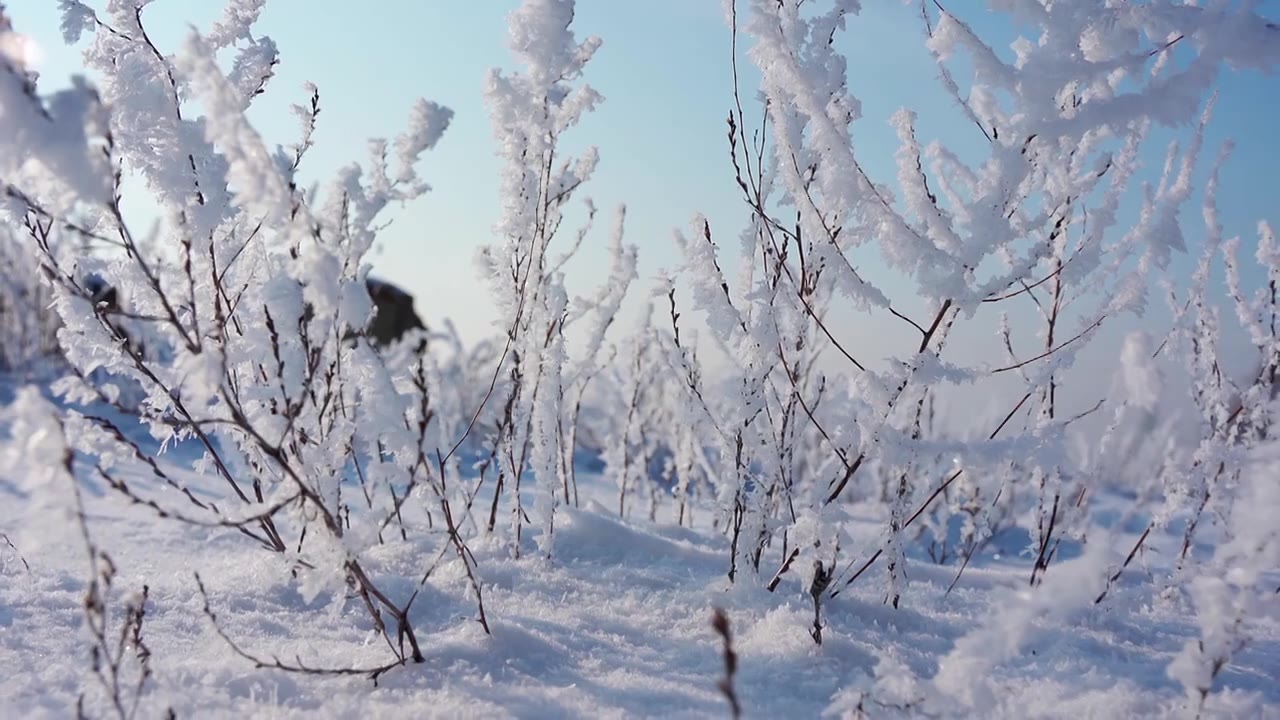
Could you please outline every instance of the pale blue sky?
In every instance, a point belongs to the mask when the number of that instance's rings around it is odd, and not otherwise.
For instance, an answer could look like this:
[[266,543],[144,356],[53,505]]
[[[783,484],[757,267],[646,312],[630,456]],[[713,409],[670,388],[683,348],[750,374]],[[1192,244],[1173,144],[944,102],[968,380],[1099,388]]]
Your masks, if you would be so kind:
[[[484,75],[491,66],[507,66],[505,15],[517,0],[379,0],[358,4],[333,0],[270,0],[257,31],[275,38],[283,58],[266,96],[258,101],[252,116],[270,143],[294,141],[297,123],[286,108],[303,97],[302,83],[310,79],[320,87],[323,109],[309,168],[311,177],[326,177],[344,162],[365,157],[364,138],[396,134],[414,98],[422,95],[454,109],[455,123],[421,167],[434,192],[397,213],[373,261],[375,273],[411,289],[427,322],[451,316],[470,340],[488,333],[492,310],[471,261],[476,247],[489,239],[497,208],[498,170],[482,89]],[[587,71],[587,80],[605,96],[605,103],[571,134],[571,145],[597,144],[602,154],[599,172],[586,191],[601,209],[596,231],[570,270],[570,293],[587,293],[602,279],[610,213],[620,201],[629,204],[628,240],[641,247],[641,296],[656,268],[676,262],[671,235],[697,212],[706,213],[726,250],[737,250],[736,237],[746,217],[732,180],[723,120],[732,101],[728,33],[719,0],[580,0],[575,28],[577,35],[600,34],[604,45]],[[919,111],[921,140],[939,139],[960,148],[977,146],[977,131],[959,116],[935,80],[936,71],[923,46],[917,3],[871,0],[840,43],[849,58],[853,89],[863,102],[864,118],[856,125],[866,166],[875,178],[891,182],[896,139],[886,120],[901,106]],[[1224,174],[1221,203],[1228,236],[1240,234],[1251,252],[1259,218],[1279,223],[1280,189],[1274,170],[1280,162],[1280,79],[1227,72],[1220,82],[1221,95],[1207,155],[1228,135],[1240,143]],[[43,51],[42,90],[52,90],[80,67],[78,51],[64,47],[55,0],[8,0],[15,28],[34,37]],[[222,10],[215,0],[159,0],[147,9],[153,36],[167,52],[176,48],[189,22],[205,29]],[[1003,50],[1017,35],[975,0],[954,1],[949,6]],[[894,325],[877,329],[875,355],[899,350],[892,341],[910,339]],[[747,61],[740,68],[747,99],[752,98],[757,77]],[[1182,214],[1192,238],[1200,230],[1198,204]],[[1261,2],[1266,13],[1280,17],[1280,0]],[[909,309],[909,296],[894,301]]]

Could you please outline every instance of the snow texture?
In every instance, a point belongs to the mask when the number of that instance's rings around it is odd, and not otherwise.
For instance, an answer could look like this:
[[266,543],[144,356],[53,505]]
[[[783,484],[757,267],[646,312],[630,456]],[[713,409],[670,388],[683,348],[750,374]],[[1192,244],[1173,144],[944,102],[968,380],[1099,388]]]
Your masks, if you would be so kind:
[[[304,598],[279,560],[223,531],[153,521],[147,511],[114,498],[100,483],[84,477],[85,495],[93,501],[89,532],[120,567],[119,592],[150,586],[144,637],[153,654],[154,684],[143,703],[149,716],[170,705],[182,717],[344,717],[356,712],[392,717],[721,717],[728,708],[715,686],[724,669],[710,621],[711,607],[727,609],[740,658],[736,687],[748,717],[816,717],[861,705],[871,717],[967,716],[985,694],[985,717],[1176,717],[1183,690],[1164,670],[1197,634],[1196,623],[1180,607],[1161,602],[1140,578],[1125,584],[1112,604],[1092,605],[1101,577],[1095,552],[1061,564],[1037,592],[1028,592],[1017,538],[1005,538],[987,549],[949,595],[943,595],[955,569],[918,563],[899,610],[884,605],[882,592],[869,585],[830,602],[824,644],[816,647],[806,632],[812,615],[804,594],[727,585],[723,537],[714,531],[619,519],[610,506],[615,488],[600,475],[582,475],[583,509],[559,508],[554,563],[536,553],[536,528],[522,559],[512,559],[500,542],[474,545],[484,576],[493,636],[476,627],[465,583],[454,573],[415,606],[427,661],[383,676],[376,687],[368,679],[312,677],[256,668],[230,651],[204,616],[192,572],[198,571],[227,633],[253,654],[333,667],[375,665],[386,651],[357,600],[341,590]],[[68,507],[60,514],[37,503],[59,479],[8,472],[0,521],[16,548],[0,548],[0,661],[9,670],[0,680],[0,709],[6,717],[64,717],[71,713],[89,669],[80,609],[88,557]],[[1280,709],[1274,670],[1280,660],[1280,618],[1273,611],[1221,677],[1213,717],[1271,717]],[[56,441],[38,429],[7,426],[29,438],[24,450],[35,454],[56,452]],[[410,547],[373,555],[378,571],[417,564]],[[179,478],[193,452],[189,444],[170,449],[160,462]],[[1274,483],[1259,484],[1254,513],[1275,509]],[[874,540],[878,519],[852,516],[856,536]],[[1113,532],[1131,539],[1140,528],[1131,525]],[[38,398],[22,396],[15,411]]]
[[[586,81],[602,38],[577,35],[574,0],[523,0],[507,20],[513,68],[489,72],[483,86],[501,170],[493,235],[476,260],[498,311],[493,338],[466,348],[447,321],[379,349],[368,340],[370,249],[395,206],[430,193],[425,158],[448,137],[454,111],[424,98],[409,107],[406,128],[310,191],[297,184],[321,117],[322,88],[304,84],[296,143],[269,145],[247,112],[271,84],[281,49],[256,29],[265,0],[229,0],[219,21],[166,50],[151,41],[146,0],[60,1],[64,34],[101,78],[43,95],[30,44],[0,4],[0,263],[0,529],[0,714],[6,717],[265,716],[716,717],[739,705],[749,717],[1280,717],[1280,452],[1275,431],[1280,372],[1280,257],[1271,220],[1260,218],[1249,269],[1238,237],[1224,237],[1218,175],[1234,145],[1207,148],[1220,73],[1280,68],[1280,28],[1247,3],[991,0],[1024,23],[1010,60],[941,3],[920,3],[922,39],[945,91],[972,125],[972,154],[928,141],[911,107],[888,118],[898,137],[891,185],[868,174],[853,123],[863,114],[838,40],[863,7],[858,0],[725,0],[737,62],[754,64],[759,88],[734,87],[726,139],[745,226],[727,243],[716,220],[699,213],[672,233],[679,263],[661,271],[636,319],[618,323],[640,271],[620,204],[609,240],[608,274],[588,298],[569,296],[564,269],[593,231],[597,206],[585,195],[602,155],[574,134],[605,97]],[[851,313],[885,318],[912,336],[905,348],[844,344],[830,326]],[[120,207],[124,173],[141,180],[160,213],[148,235]],[[981,319],[995,325],[985,360],[966,363],[952,350]],[[989,419],[946,405],[962,391],[1002,404]],[[1085,351],[1108,353],[1112,377],[1083,378],[1076,363]],[[1108,348],[1099,328],[1124,320],[1142,327]],[[1103,394],[1091,409],[1067,411],[1079,387]],[[1154,327],[1150,298],[1165,291],[1168,327]],[[898,282],[867,272],[870,253]],[[1093,415],[1106,429],[1090,435],[1078,422]],[[749,97],[763,101],[763,117],[741,109]]]

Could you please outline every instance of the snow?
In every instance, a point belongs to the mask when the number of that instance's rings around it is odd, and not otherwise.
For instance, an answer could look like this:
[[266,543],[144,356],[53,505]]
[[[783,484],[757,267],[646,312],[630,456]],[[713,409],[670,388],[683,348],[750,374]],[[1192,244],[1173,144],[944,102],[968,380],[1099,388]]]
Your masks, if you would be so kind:
[[[644,313],[620,323],[632,286],[644,282],[619,203],[607,271],[589,298],[570,297],[563,269],[593,231],[597,204],[584,195],[603,157],[575,136],[604,98],[587,69],[604,40],[575,28],[575,0],[525,0],[508,17],[508,48],[517,68],[490,71],[483,85],[500,166],[496,224],[476,263],[499,313],[488,341],[466,349],[448,322],[382,349],[368,343],[370,252],[393,207],[431,192],[419,165],[453,134],[454,110],[421,98],[398,136],[367,141],[367,156],[306,193],[296,183],[321,115],[320,86],[307,83],[294,145],[263,137],[248,113],[281,62],[276,42],[254,30],[265,0],[230,0],[210,31],[191,28],[176,51],[153,44],[145,1],[106,0],[102,12],[61,0],[65,34],[102,78],[46,95],[0,6],[0,172],[4,182],[0,344],[0,641],[0,712],[5,716],[319,716],[714,717],[718,715],[880,717],[1280,717],[1280,494],[1276,485],[1280,259],[1270,219],[1258,218],[1253,268],[1241,268],[1242,238],[1225,238],[1217,176],[1233,145],[1205,148],[1219,76],[1226,68],[1278,69],[1277,26],[1248,4],[990,2],[1026,20],[1013,63],[944,5],[920,3],[920,39],[946,91],[978,130],[976,158],[928,139],[910,106],[888,118],[898,137],[893,185],[868,174],[849,62],[836,41],[862,11],[859,0],[725,2],[734,55],[726,159],[743,202],[739,227],[700,210],[674,238],[679,266],[660,270]],[[840,344],[849,313],[882,315],[916,338]],[[120,204],[125,173],[142,180],[160,215],[145,238]],[[1146,314],[1155,290],[1165,290],[1172,320]],[[759,92],[740,85],[737,62],[754,63]],[[1111,364],[1100,379],[1077,362],[1088,352]],[[1141,327],[1109,346],[1102,324]],[[110,284],[116,301],[101,304],[87,278]],[[952,349],[980,335],[988,358]],[[765,104],[762,117],[742,110],[743,96]],[[701,335],[724,357],[708,366]],[[872,251],[895,281],[865,263]],[[1199,193],[1199,224],[1185,211]]]
[[[305,599],[281,557],[257,548],[230,529],[197,528],[164,520],[110,492],[81,463],[76,472],[85,488],[90,533],[118,566],[117,597],[147,584],[150,596],[144,630],[155,674],[143,707],[149,717],[170,706],[182,717],[344,717],[356,713],[385,717],[721,717],[729,707],[715,686],[723,672],[718,638],[710,626],[712,607],[724,607],[730,619],[740,663],[735,685],[747,717],[816,717],[861,698],[871,717],[965,716],[972,691],[990,694],[992,717],[1148,717],[1175,710],[1184,693],[1164,669],[1197,633],[1196,622],[1175,604],[1163,603],[1138,573],[1095,607],[1102,551],[1059,562],[1037,593],[1029,593],[1018,538],[997,542],[971,564],[952,593],[945,594],[956,569],[916,560],[898,610],[887,606],[878,584],[856,584],[825,606],[824,643],[818,647],[808,635],[813,613],[807,596],[786,582],[773,594],[753,582],[727,583],[727,539],[707,527],[677,527],[670,521],[621,520],[611,508],[615,485],[602,475],[578,472],[583,507],[557,510],[554,559],[537,554],[537,529],[526,529],[522,558],[513,560],[503,542],[479,538],[471,544],[481,570],[492,637],[473,622],[475,607],[456,568],[446,566],[413,608],[426,662],[391,670],[375,683],[363,677],[314,677],[261,668],[233,653],[203,614],[194,575],[198,571],[225,632],[250,653],[324,667],[371,667],[385,662],[386,649],[358,601],[339,591]],[[80,612],[88,559],[76,524],[36,506],[38,494],[0,483],[0,526],[18,550],[0,544],[0,667],[0,715],[49,719],[71,715],[90,668]],[[1280,617],[1273,611],[1219,679],[1211,716],[1276,717],[1280,710]],[[369,570],[387,577],[410,577],[432,544],[368,552]],[[179,478],[196,455],[188,444],[163,454],[160,465]],[[865,544],[875,540],[881,519],[862,514],[847,518]],[[1122,547],[1141,530],[1132,523],[1113,529],[1116,539],[1089,547]],[[200,493],[210,499],[225,493],[211,484]],[[15,394],[11,379],[0,393],[6,403]],[[1158,545],[1175,546],[1181,539],[1170,533]],[[141,427],[136,438],[152,450]],[[10,464],[5,479],[22,472]]]

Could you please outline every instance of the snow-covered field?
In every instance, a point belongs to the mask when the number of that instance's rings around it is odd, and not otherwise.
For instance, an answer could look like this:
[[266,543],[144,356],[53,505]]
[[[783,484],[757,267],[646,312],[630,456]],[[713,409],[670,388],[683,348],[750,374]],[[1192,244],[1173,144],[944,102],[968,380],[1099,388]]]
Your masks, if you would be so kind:
[[[1232,164],[1276,150],[1272,129],[1214,118],[1276,115],[1261,74],[1280,70],[1280,19],[1260,2],[1006,0],[900,3],[899,35],[879,37],[856,0],[726,0],[722,29],[699,47],[725,52],[716,129],[704,138],[689,98],[645,100],[663,113],[651,131],[672,156],[724,145],[687,187],[724,184],[678,216],[644,189],[591,183],[611,152],[645,163],[619,177],[662,181],[684,172],[617,129],[603,154],[578,133],[605,98],[655,83],[593,71],[601,43],[569,0],[513,1],[504,32],[513,66],[477,74],[475,104],[446,105],[417,95],[416,71],[455,73],[466,38],[450,25],[450,58],[383,65],[359,49],[385,37],[345,27],[347,18],[411,25],[409,9],[343,14],[339,37],[310,37],[361,82],[415,94],[362,105],[316,76],[283,90],[297,127],[284,134],[252,119],[282,60],[258,0],[225,0],[220,20],[166,38],[150,0],[60,0],[50,20],[90,73],[59,89],[43,76],[23,24],[39,13],[0,4],[0,368],[0,410],[0,718],[301,717],[1280,718],[1280,246],[1274,229],[1273,166]],[[474,243],[475,292],[420,303],[371,280],[389,222],[412,229],[420,286],[446,277],[438,243]],[[433,190],[474,174],[481,153],[495,153],[497,182],[449,196],[483,231],[400,211]],[[878,76],[911,41],[951,116],[917,105],[913,82]],[[331,104],[378,121],[409,110],[399,132],[360,145]],[[483,329],[472,312],[465,342],[445,315],[481,296],[494,312]],[[893,109],[858,97],[888,83],[914,89]],[[310,152],[331,131],[342,135],[333,152],[368,151],[356,164]],[[488,115],[490,142],[452,128]],[[628,63],[645,67],[662,51],[652,44]],[[615,208],[597,221],[596,190]],[[684,24],[668,2],[659,24]],[[652,248],[659,224],[672,246]]]
[[[231,529],[195,529],[126,503],[80,466],[91,538],[117,563],[119,593],[150,587],[144,631],[154,673],[139,716],[154,717],[170,706],[182,717],[727,717],[729,705],[716,687],[724,672],[720,640],[709,624],[713,606],[727,611],[740,664],[734,683],[746,717],[848,716],[859,704],[869,717],[973,717],[967,703],[992,701],[998,717],[1111,718],[1179,716],[1186,696],[1165,669],[1198,630],[1182,606],[1153,597],[1149,577],[1138,571],[1097,606],[1100,563],[1086,555],[1059,561],[1035,596],[1024,593],[1030,558],[1018,555],[1026,536],[991,545],[947,595],[957,569],[913,556],[899,609],[886,605],[880,575],[866,576],[824,607],[823,644],[813,643],[811,600],[791,581],[770,594],[759,581],[727,583],[728,539],[706,526],[711,513],[701,511],[697,530],[616,517],[615,485],[600,474],[582,476],[583,508],[560,511],[553,559],[539,558],[532,530],[524,558],[513,560],[505,544],[476,539],[472,544],[482,572],[491,637],[481,631],[463,579],[447,566],[426,587],[413,612],[426,662],[394,669],[373,682],[365,677],[320,677],[259,668],[230,649],[205,615],[193,573],[199,572],[222,628],[243,650],[269,661],[273,656],[318,668],[372,668],[387,661],[386,647],[359,601],[341,592],[305,599],[280,556],[254,547]],[[0,717],[70,717],[83,687],[95,693],[82,608],[89,566],[81,530],[72,517],[1,484],[0,527],[17,547],[0,550]],[[1280,613],[1273,613],[1220,676],[1208,716],[1280,718]],[[420,547],[401,545],[396,553],[369,553],[368,570],[382,577],[412,577],[437,550],[429,534]],[[858,516],[853,505],[850,523],[872,548],[883,519]],[[179,478],[191,448],[181,446],[162,455],[162,465]],[[1111,540],[1126,548],[1142,524],[1130,520]],[[400,597],[413,591],[408,583],[384,588]],[[1176,549],[1177,536],[1150,545]]]

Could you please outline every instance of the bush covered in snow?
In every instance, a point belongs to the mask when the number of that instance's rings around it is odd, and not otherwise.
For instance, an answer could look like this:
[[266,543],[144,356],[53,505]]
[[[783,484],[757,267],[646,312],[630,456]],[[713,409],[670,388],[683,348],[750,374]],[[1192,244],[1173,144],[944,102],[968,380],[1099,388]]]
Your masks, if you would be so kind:
[[[604,98],[584,80],[601,39],[574,34],[574,0],[525,0],[508,20],[515,72],[492,71],[484,85],[501,169],[500,220],[476,261],[498,309],[500,333],[469,350],[452,330],[425,329],[388,348],[370,338],[369,253],[387,213],[431,190],[420,171],[455,119],[451,109],[420,99],[397,137],[369,141],[369,156],[312,191],[298,181],[327,98],[312,84],[299,97],[300,138],[272,147],[245,114],[271,86],[279,48],[255,29],[264,0],[229,0],[223,18],[176,49],[158,48],[147,31],[145,1],[61,2],[64,33],[102,80],[47,95],[17,52],[21,15],[0,9],[0,181],[3,185],[0,370],[57,349],[69,369],[42,392],[23,387],[5,409],[0,488],[16,511],[0,516],[14,558],[47,522],[74,527],[91,560],[83,614],[90,673],[14,703],[68,710],[60,692],[94,715],[192,706],[169,636],[195,633],[201,648],[283,675],[367,677],[403,692],[420,663],[469,686],[452,710],[481,713],[478,680],[494,666],[558,686],[575,683],[547,669],[563,654],[587,681],[598,656],[644,640],[583,641],[614,621],[595,611],[622,597],[636,617],[701,633],[686,658],[701,689],[609,703],[619,684],[601,684],[593,710],[762,713],[786,696],[812,711],[860,717],[1011,715],[1081,685],[1101,694],[1084,712],[1278,713],[1280,697],[1258,682],[1223,681],[1233,663],[1262,676],[1279,672],[1280,535],[1273,422],[1280,343],[1276,322],[1280,258],[1271,226],[1258,224],[1252,288],[1218,217],[1219,170],[1233,148],[1205,147],[1221,68],[1273,71],[1280,62],[1280,29],[1247,4],[992,2],[1023,30],[1010,61],[942,3],[921,2],[919,21],[941,83],[972,125],[976,156],[920,138],[912,109],[895,113],[897,177],[869,176],[852,124],[862,113],[838,39],[860,10],[857,0],[725,0],[735,82],[740,60],[756,65],[760,88],[730,87],[725,161],[744,205],[743,232],[730,243],[701,215],[673,234],[680,261],[653,280],[636,324],[616,322],[641,279],[620,206],[609,233],[609,273],[589,297],[569,297],[564,265],[594,232],[596,206],[578,199],[600,160],[595,147],[572,156],[563,140]],[[1130,693],[1122,681],[1067,678],[1049,660],[1015,673],[1014,661],[1053,646],[1066,659],[1083,651],[1049,635],[1058,627],[1102,633],[1152,614],[1195,617],[1175,630],[1141,630],[1163,678]],[[137,543],[168,534],[183,548],[217,541],[219,550],[166,575]],[[1086,350],[1113,357],[1117,380],[1087,409],[1063,400],[1093,380],[1075,366]],[[840,324],[859,315],[901,325],[912,339],[902,347],[853,345]],[[121,206],[125,175],[141,177],[162,217],[145,236]],[[1257,360],[1249,377],[1232,377],[1221,365],[1224,321],[1244,329]],[[995,417],[941,417],[964,392],[1012,399]],[[169,607],[149,587],[121,592],[118,556],[151,566]],[[990,325],[999,360],[967,363],[953,349]],[[1173,135],[1153,186],[1138,180],[1159,133]],[[1124,319],[1147,329],[1108,346],[1102,327]],[[1161,329],[1148,311],[1155,297],[1167,298],[1173,325]],[[0,619],[30,601],[13,588],[0,595]],[[296,599],[270,611],[255,581]],[[263,620],[318,624],[325,632],[262,628]],[[5,559],[5,580],[41,572],[24,554],[21,571]],[[773,674],[749,666],[774,655],[791,659]],[[1174,429],[1169,397],[1195,410]],[[1202,261],[1188,278],[1173,260],[1194,252]],[[646,615],[645,582],[668,604]],[[911,637],[911,612],[925,612],[924,641]],[[1196,197],[1202,222],[1181,217]],[[125,533],[98,517],[129,518]]]
[[40,267],[38,261],[8,227],[0,228],[0,370],[9,372],[29,366],[35,360],[56,355],[58,347],[56,333],[60,324],[57,314],[49,307],[52,298],[47,286],[41,280]]

